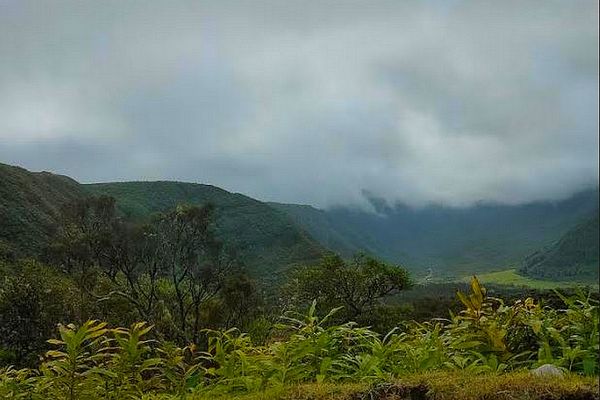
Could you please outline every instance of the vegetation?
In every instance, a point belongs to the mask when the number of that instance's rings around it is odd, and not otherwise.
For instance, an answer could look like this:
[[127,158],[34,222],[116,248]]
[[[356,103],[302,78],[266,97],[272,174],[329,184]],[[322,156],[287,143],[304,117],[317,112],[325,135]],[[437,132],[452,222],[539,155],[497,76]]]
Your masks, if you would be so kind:
[[590,218],[598,209],[598,189],[594,188],[558,202],[539,202],[515,206],[492,204],[480,204],[467,208],[454,208],[434,205],[421,208],[414,208],[398,204],[388,204],[385,200],[366,197],[371,204],[372,211],[340,207],[322,210],[311,207],[291,204],[270,204],[285,212],[326,247],[347,257],[361,250],[393,263],[401,262],[411,267],[411,273],[430,271],[435,278],[448,277],[454,278],[466,275],[479,274],[504,266],[522,262],[528,254],[559,239],[565,232],[584,219]]
[[569,375],[567,379],[550,380],[533,376],[526,372],[515,372],[503,374],[488,374],[474,375],[468,372],[458,371],[446,372],[431,372],[408,375],[399,380],[381,384],[357,383],[337,383],[305,384],[289,387],[268,389],[263,392],[248,394],[203,395],[199,394],[190,397],[197,400],[209,399],[268,400],[325,400],[390,399],[448,400],[495,400],[518,399],[537,400],[550,399],[589,400],[598,399],[598,383],[595,378]]
[[[477,276],[483,283],[490,284],[508,285],[520,287],[526,287],[535,289],[546,290],[561,288],[567,288],[581,286],[588,286],[598,288],[598,284],[584,281],[579,282],[575,281],[555,281],[532,278],[519,273],[516,269],[509,269],[500,271],[485,273]],[[464,281],[468,281],[469,278],[464,278]]]
[[[178,182],[129,182],[83,185],[67,177],[46,173],[33,173],[21,168],[0,164],[0,258],[35,256],[50,242],[62,206],[87,197],[107,195],[115,198],[119,215],[130,221],[148,221],[154,213],[167,212],[180,204],[202,205],[214,204],[216,232],[218,238],[236,252],[238,260],[242,260],[252,276],[279,282],[288,270],[298,265],[315,264],[329,249],[347,258],[358,252],[365,252],[389,262],[406,264],[415,275],[425,275],[428,270],[435,279],[484,273],[502,265],[514,265],[539,248],[551,244],[580,221],[598,211],[598,189],[589,190],[557,203],[537,203],[520,206],[480,205],[466,209],[454,209],[434,206],[418,209],[388,204],[380,199],[369,198],[375,212],[365,212],[357,209],[335,208],[324,210],[290,204],[264,203],[240,194],[231,193],[213,186]],[[531,277],[549,279],[594,279],[598,265],[588,260],[589,256],[598,255],[598,250],[577,241],[578,245],[566,247],[586,251],[589,255],[575,252],[568,256],[571,276],[558,276],[565,264],[561,259],[549,254],[543,267],[537,262],[526,268]],[[556,251],[551,254],[568,254]]]
[[66,206],[56,230],[56,237],[43,253],[48,265],[35,260],[21,259],[0,261],[0,364],[35,365],[39,354],[48,348],[45,340],[54,329],[56,323],[74,321],[80,323],[92,318],[101,318],[113,324],[130,324],[143,318],[155,325],[154,332],[158,336],[182,343],[199,340],[201,328],[238,326],[244,327],[252,321],[260,311],[260,296],[254,283],[236,263],[222,243],[215,238],[212,207],[181,206],[165,214],[157,215],[145,225],[132,224],[119,218],[112,198],[101,197],[81,200]]
[[[118,219],[114,198],[105,197],[91,198],[67,206],[55,240],[46,252],[49,261],[75,280],[81,291],[97,302],[121,300],[128,304],[134,315],[156,324],[161,334],[183,341],[197,340],[203,318],[208,306],[217,301],[219,294],[227,290],[227,296],[224,300],[233,314],[225,314],[230,322],[249,314],[253,287],[244,286],[245,275],[225,247],[216,237],[214,230],[214,208],[210,205],[202,207],[192,206],[179,206],[166,214],[156,214],[147,224],[135,225]],[[243,297],[236,294],[237,289],[242,290]]]
[[[82,297],[80,291],[71,279],[56,273],[49,268],[33,261],[22,261],[15,264],[5,265],[0,264],[0,364],[34,365],[38,362],[38,358],[48,347],[45,340],[53,334],[57,323],[61,321],[79,321],[82,315],[87,313],[84,309],[88,306],[80,301]],[[96,310],[90,309],[90,314]]]
[[79,198],[84,192],[78,183],[69,178],[44,172],[40,173],[33,173],[21,168],[7,165],[0,163],[0,260],[6,255],[12,254],[11,257],[30,255],[37,255],[53,234],[53,228],[60,215],[60,208],[63,204]]
[[326,250],[314,240],[285,214],[275,210],[266,204],[242,195],[231,193],[213,186],[173,182],[137,182],[91,185],[82,185],[70,178],[45,172],[34,173],[21,168],[0,164],[0,259],[6,257],[38,257],[54,236],[54,230],[66,206],[90,197],[108,195],[115,197],[118,214],[129,221],[142,222],[149,221],[155,213],[167,212],[181,204],[202,206],[211,203],[215,207],[216,233],[220,240],[227,243],[245,263],[248,273],[275,281],[278,274],[294,266],[318,261]]
[[[0,166],[0,304],[0,398],[51,399],[305,399],[333,398],[353,400],[399,398],[440,399],[547,398],[590,398],[597,389],[599,338],[598,294],[564,286],[561,293],[544,290],[554,284],[517,275],[515,270],[482,275],[488,291],[474,278],[469,282],[414,284],[406,269],[362,253],[349,258],[327,253],[282,212],[260,202],[208,186],[166,182],[82,185],[63,177]],[[528,370],[550,363],[563,371],[564,381],[532,376]],[[567,235],[561,246],[580,250],[578,241]],[[352,243],[341,229],[337,237],[351,249]],[[378,204],[379,212],[399,214]],[[374,244],[382,242],[379,233],[372,236]],[[274,270],[269,279],[254,279]]]
[[536,252],[527,257],[522,267],[521,272],[532,277],[544,279],[563,280],[585,279],[594,282],[598,282],[600,259],[599,216],[597,212],[594,216],[579,224],[570,230],[548,249]]
[[178,182],[127,182],[85,185],[85,189],[93,195],[107,195],[115,198],[118,209],[130,220],[145,221],[154,214],[168,211],[180,204],[205,205],[212,204],[215,210],[215,223],[217,236],[235,250],[239,259],[243,260],[250,274],[267,278],[273,278],[292,266],[318,261],[325,253],[325,249],[315,241],[287,216],[263,203],[240,194],[234,194],[213,186]]
[[358,254],[352,260],[346,261],[336,255],[325,257],[319,265],[299,268],[292,273],[284,290],[285,297],[293,303],[300,304],[308,304],[314,300],[324,309],[338,308],[343,311],[339,313],[342,320],[350,320],[370,324],[376,322],[373,317],[376,316],[377,309],[382,306],[381,300],[408,288],[411,284],[409,277],[405,269],[382,262],[363,254]]
[[[582,293],[572,298],[562,297],[566,307],[558,310],[540,306],[530,298],[507,305],[498,299],[488,297],[475,277],[471,283],[471,293],[458,295],[464,306],[462,311],[446,320],[433,320],[426,323],[413,323],[394,329],[384,336],[353,323],[338,325],[327,324],[335,310],[320,319],[314,302],[305,315],[285,314],[267,343],[261,346],[254,345],[249,336],[235,329],[206,331],[207,340],[204,352],[194,344],[181,348],[151,337],[152,327],[144,323],[135,323],[129,329],[108,327],[104,322],[88,321],[80,326],[59,325],[59,338],[48,340],[56,348],[48,352],[37,370],[5,369],[0,376],[0,393],[5,398],[99,399],[114,398],[149,398],[153,394],[197,398],[281,390],[292,385],[311,383],[347,383],[380,384],[367,390],[390,390],[420,390],[424,396],[431,386],[448,399],[448,392],[456,387],[442,378],[433,383],[424,380],[425,374],[442,371],[464,380],[466,374],[499,374],[551,363],[571,373],[593,376],[598,374],[598,331],[599,315],[598,304]],[[529,382],[525,375],[517,373],[501,379],[510,390],[523,390],[523,381]],[[561,390],[592,390],[590,381],[576,380],[554,386]],[[529,392],[554,385],[535,378]],[[404,386],[393,387],[381,384],[402,379]],[[499,387],[482,377],[486,394],[489,387]]]

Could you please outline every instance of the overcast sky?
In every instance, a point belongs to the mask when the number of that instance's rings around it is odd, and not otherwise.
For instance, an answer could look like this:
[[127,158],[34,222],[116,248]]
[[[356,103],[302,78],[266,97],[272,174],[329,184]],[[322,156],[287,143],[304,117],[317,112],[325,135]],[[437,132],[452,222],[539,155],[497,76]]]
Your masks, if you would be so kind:
[[340,1],[275,0],[267,1],[0,0],[0,162],[66,174],[82,182],[164,179],[208,183],[265,200],[311,204],[324,207],[336,204],[361,204],[363,189],[389,200],[417,205],[434,202],[462,206],[483,200],[515,204],[540,199],[557,199],[598,182],[598,1]]

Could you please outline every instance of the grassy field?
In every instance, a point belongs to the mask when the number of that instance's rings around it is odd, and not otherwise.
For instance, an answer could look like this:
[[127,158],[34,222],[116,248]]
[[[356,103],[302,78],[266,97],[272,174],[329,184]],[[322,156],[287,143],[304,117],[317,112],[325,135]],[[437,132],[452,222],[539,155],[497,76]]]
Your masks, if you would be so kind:
[[[518,286],[544,290],[545,289],[551,289],[572,287],[579,286],[590,286],[598,290],[598,285],[599,284],[557,281],[553,281],[534,279],[518,274],[516,269],[509,269],[500,271],[485,273],[477,276],[483,284],[497,284]],[[471,278],[472,277],[465,277],[460,280],[468,283]]]

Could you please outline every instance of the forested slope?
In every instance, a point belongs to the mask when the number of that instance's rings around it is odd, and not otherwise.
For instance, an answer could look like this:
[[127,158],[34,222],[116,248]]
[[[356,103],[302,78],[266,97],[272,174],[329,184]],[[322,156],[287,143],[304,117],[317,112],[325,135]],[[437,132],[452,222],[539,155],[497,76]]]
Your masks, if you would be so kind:
[[589,279],[597,281],[599,273],[599,216],[597,211],[594,216],[583,222],[578,224],[570,230],[555,243],[551,246],[543,250],[535,252],[526,258],[521,270],[524,274],[538,278],[553,279]]
[[89,196],[108,195],[115,197],[124,218],[142,220],[157,212],[167,211],[181,203],[201,205],[210,202],[216,206],[217,218],[216,224],[220,238],[233,250],[240,261],[255,275],[270,276],[277,271],[281,271],[294,264],[316,262],[326,250],[285,214],[259,201],[212,186],[177,182],[137,182],[83,185],[70,178],[46,172],[31,172],[23,168],[0,164],[0,248],[2,252],[22,256],[36,256],[49,241],[63,205]]
[[291,265],[315,262],[324,254],[325,249],[285,214],[264,203],[243,195],[229,192],[214,186],[179,182],[161,181],[159,182],[128,182],[85,185],[86,190],[96,195],[102,194],[116,197],[118,207],[128,218],[140,220],[154,213],[168,210],[181,203],[192,204],[202,204],[211,203],[216,207],[217,217],[217,231],[222,239],[237,250],[239,258],[257,275],[282,271]]
[[[370,199],[376,212],[340,207],[322,210],[313,207],[290,204],[264,203],[241,194],[231,193],[214,186],[179,182],[127,182],[82,185],[67,177],[44,172],[34,173],[21,168],[0,164],[0,248],[10,247],[19,255],[35,255],[48,241],[62,205],[84,196],[109,195],[116,198],[118,207],[124,217],[142,221],[154,213],[165,211],[181,203],[198,204],[213,203],[217,209],[217,225],[220,238],[236,250],[239,257],[253,272],[268,275],[295,264],[315,262],[329,249],[348,257],[360,250],[408,267],[420,273],[431,270],[437,276],[458,275],[500,268],[521,263],[523,259],[537,250],[552,245],[576,224],[588,219],[598,208],[598,188],[576,194],[565,200],[553,202],[539,202],[517,206],[486,204],[465,208],[432,206],[416,209],[399,204],[391,205],[380,199]],[[566,240],[561,246],[571,248],[573,240]],[[552,260],[564,252],[553,251]],[[585,260],[576,265],[590,264]],[[579,257],[573,254],[566,257]]]
[[9,247],[18,255],[31,255],[37,253],[50,237],[55,223],[60,214],[61,206],[83,196],[85,192],[81,186],[71,178],[46,172],[34,173],[21,168],[0,163],[0,242],[4,243],[5,248]]
[[553,202],[538,202],[516,206],[491,204],[481,204],[466,208],[455,208],[440,206],[413,208],[399,204],[391,206],[380,199],[371,199],[375,212],[341,207],[320,210],[313,207],[289,204],[272,204],[272,206],[286,212],[322,244],[346,255],[359,250],[364,250],[396,263],[401,263],[416,270],[431,269],[441,275],[477,272],[504,267],[520,263],[528,254],[557,240],[573,225],[589,217],[598,208],[598,189],[593,189],[578,193],[567,199]]

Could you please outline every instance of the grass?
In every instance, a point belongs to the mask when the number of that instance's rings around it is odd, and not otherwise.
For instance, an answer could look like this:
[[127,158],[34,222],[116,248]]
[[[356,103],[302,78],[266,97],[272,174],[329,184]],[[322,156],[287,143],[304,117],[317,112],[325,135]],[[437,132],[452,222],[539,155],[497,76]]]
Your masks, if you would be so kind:
[[308,384],[275,388],[257,393],[242,395],[201,395],[191,396],[193,400],[319,400],[406,399],[439,400],[490,400],[521,399],[525,400],[547,399],[591,400],[600,398],[598,381],[597,377],[584,377],[568,373],[564,378],[533,377],[528,371],[515,372],[504,374],[490,374],[476,375],[460,372],[439,372],[410,375],[393,382],[369,385],[365,383],[331,384]]
[[[535,279],[518,274],[517,269],[509,269],[500,271],[486,273],[478,275],[479,280],[484,284],[494,284],[509,285],[544,290],[560,288],[565,288],[579,286],[587,286],[598,289],[598,283],[593,283],[554,281]],[[472,278],[468,277],[463,277],[461,281],[467,282]]]

